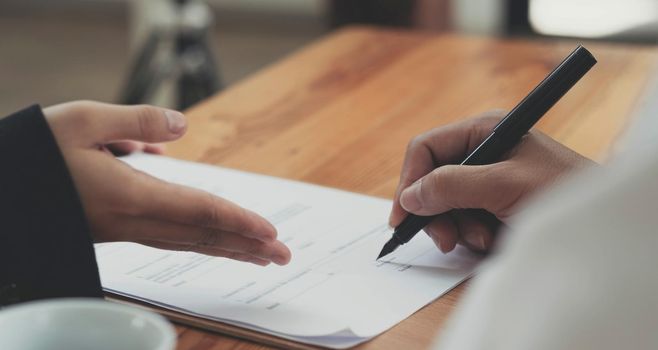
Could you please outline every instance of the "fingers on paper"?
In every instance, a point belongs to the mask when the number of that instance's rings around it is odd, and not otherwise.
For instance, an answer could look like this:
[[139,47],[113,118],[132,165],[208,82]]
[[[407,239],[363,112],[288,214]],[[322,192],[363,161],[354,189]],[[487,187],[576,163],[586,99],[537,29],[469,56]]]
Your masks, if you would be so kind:
[[484,218],[482,214],[474,210],[456,210],[445,214],[439,215],[435,218],[424,229],[427,234],[431,237],[435,244],[443,253],[447,253],[455,249],[456,245],[460,244],[465,246],[472,250],[479,252],[486,252],[492,247],[494,239],[499,223],[492,222],[492,217]]
[[491,222],[493,220],[485,217],[479,211],[471,210],[460,210],[452,212],[450,214],[458,230],[461,244],[474,251],[481,252],[486,252],[492,247],[494,239],[494,235],[498,225]]
[[165,182],[145,174],[142,182],[143,194],[148,192],[149,196],[135,198],[136,206],[133,214],[154,219],[169,221],[184,225],[213,229],[233,233],[265,242],[276,241],[277,234],[276,229],[269,222],[259,215],[222,198],[213,195],[204,191],[176,184]]
[[[268,266],[272,261],[251,256],[252,255],[245,254],[219,249],[212,249],[198,248],[195,252],[211,256],[222,257],[239,261],[253,263],[262,266]],[[171,243],[152,240],[141,240],[136,242],[138,243],[165,250],[182,251],[192,251],[185,246]]]
[[208,255],[231,258],[236,260],[253,262],[261,265],[265,265],[271,262],[281,265],[287,264],[290,259],[290,251],[284,244],[276,240],[266,242],[256,239],[246,237],[236,233],[214,229],[173,223],[159,220],[139,219],[134,219],[124,227],[125,234],[131,237],[138,237],[137,242],[164,249],[186,251],[191,251]]
[[443,214],[445,215],[440,215],[433,219],[424,229],[425,231],[430,237],[441,252],[446,253],[453,251],[459,241],[459,232],[455,222],[449,214]]

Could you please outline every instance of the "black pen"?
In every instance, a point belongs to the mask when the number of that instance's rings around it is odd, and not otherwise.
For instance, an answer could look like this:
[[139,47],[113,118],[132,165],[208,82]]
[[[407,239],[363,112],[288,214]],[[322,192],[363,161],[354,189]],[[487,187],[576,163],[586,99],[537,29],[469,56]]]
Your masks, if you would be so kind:
[[[494,127],[490,135],[468,155],[461,165],[481,165],[493,163],[518,144],[520,140],[541,117],[587,73],[591,67],[596,64],[596,60],[588,50],[580,45],[568,56],[536,87],[513,109]],[[411,214],[396,227],[391,239],[384,246],[377,259],[384,257],[409,241],[432,220],[433,216],[419,216]]]

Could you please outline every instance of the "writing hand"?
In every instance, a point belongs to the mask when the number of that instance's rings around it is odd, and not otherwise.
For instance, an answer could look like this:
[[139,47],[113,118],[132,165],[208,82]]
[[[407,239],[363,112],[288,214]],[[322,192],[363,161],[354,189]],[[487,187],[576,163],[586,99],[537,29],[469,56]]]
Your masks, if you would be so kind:
[[[438,215],[425,229],[440,250],[446,253],[453,250],[457,244],[462,243],[475,251],[488,251],[492,246],[495,233],[499,225],[518,212],[524,202],[534,194],[554,183],[566,174],[594,163],[538,131],[534,130],[527,134],[515,148],[498,162],[488,165],[469,166],[453,165],[459,163],[484,140],[506,113],[499,111],[492,111],[477,117],[431,130],[413,139],[408,146],[390,217],[389,224],[395,228],[410,213],[423,216]],[[483,209],[496,216],[493,220],[488,216],[479,215],[477,211],[467,209]]]

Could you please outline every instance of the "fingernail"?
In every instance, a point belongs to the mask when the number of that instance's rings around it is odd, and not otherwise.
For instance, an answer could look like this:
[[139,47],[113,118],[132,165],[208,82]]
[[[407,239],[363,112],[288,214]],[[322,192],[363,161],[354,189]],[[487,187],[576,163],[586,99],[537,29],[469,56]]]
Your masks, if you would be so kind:
[[183,114],[179,112],[171,110],[165,110],[164,113],[167,119],[169,131],[173,133],[177,134],[181,133],[185,128],[186,124],[185,118]]
[[476,232],[466,232],[464,235],[464,239],[467,243],[476,248],[481,250],[485,250],[486,248],[485,240],[484,239],[484,235],[480,234]]
[[283,265],[287,263],[288,262],[288,258],[286,256],[280,255],[276,254],[278,255],[274,255],[272,259],[275,263],[279,265]]
[[420,195],[421,187],[419,182],[418,184],[414,184],[409,187],[402,192],[400,199],[400,203],[403,208],[409,212],[415,212],[422,208],[422,204],[420,200]]

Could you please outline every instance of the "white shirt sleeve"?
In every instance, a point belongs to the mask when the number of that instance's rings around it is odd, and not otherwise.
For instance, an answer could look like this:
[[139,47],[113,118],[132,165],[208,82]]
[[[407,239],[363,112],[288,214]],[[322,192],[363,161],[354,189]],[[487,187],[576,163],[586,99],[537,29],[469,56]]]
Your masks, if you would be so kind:
[[438,340],[437,349],[506,349],[556,350],[561,349],[658,349],[658,146],[635,149],[607,166],[591,170],[572,179],[539,198],[516,221],[496,255],[485,264],[449,324]]

